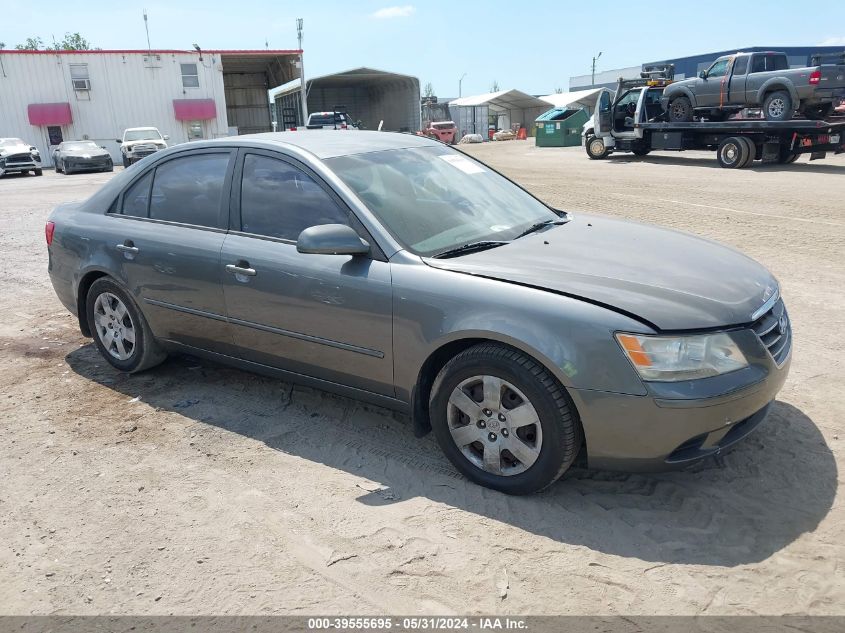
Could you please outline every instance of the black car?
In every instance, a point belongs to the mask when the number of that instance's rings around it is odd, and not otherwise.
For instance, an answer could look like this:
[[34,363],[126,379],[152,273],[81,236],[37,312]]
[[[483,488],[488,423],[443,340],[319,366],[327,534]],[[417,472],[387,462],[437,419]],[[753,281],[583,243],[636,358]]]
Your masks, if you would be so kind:
[[66,174],[86,170],[113,171],[113,161],[108,151],[92,141],[69,141],[61,143],[53,153],[53,160],[56,172],[62,172]]

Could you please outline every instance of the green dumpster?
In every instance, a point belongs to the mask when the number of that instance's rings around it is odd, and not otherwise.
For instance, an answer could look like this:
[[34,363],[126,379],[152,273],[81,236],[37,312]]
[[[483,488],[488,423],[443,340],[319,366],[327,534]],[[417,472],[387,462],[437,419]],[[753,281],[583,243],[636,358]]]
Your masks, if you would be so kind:
[[581,134],[583,126],[590,118],[585,109],[560,108],[554,108],[539,116],[535,121],[535,131],[536,147],[554,147],[577,146],[581,144]]

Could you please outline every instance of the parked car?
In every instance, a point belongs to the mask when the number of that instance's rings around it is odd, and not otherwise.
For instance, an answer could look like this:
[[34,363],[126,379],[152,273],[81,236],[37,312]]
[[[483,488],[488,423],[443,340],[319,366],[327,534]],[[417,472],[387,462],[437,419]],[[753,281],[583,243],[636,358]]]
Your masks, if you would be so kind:
[[61,143],[53,153],[53,160],[55,171],[59,173],[69,174],[75,172],[86,170],[113,171],[113,161],[110,154],[104,147],[98,145],[93,141],[88,140],[84,141],[66,141]]
[[417,436],[432,430],[448,458],[468,479],[508,493],[530,493],[552,484],[583,453],[589,467],[631,469],[667,468],[716,454],[743,438],[761,423],[788,374],[792,342],[789,319],[775,279],[762,265],[731,249],[689,234],[603,216],[575,215],[551,208],[489,167],[441,143],[413,135],[372,132],[344,135],[319,131],[311,134],[270,133],[197,142],[171,148],[116,176],[88,200],[56,207],[46,226],[50,278],[58,296],[109,363],[124,373],[150,369],[178,350],[410,412]]
[[431,123],[423,130],[423,134],[447,144],[456,144],[459,140],[457,126],[453,121],[436,121]]
[[358,128],[358,124],[354,123],[346,112],[340,112],[329,111],[327,112],[315,112],[310,114],[307,121],[306,129],[311,130],[324,129],[341,130],[345,130],[349,129],[354,130]]
[[36,147],[18,138],[0,138],[0,176],[9,173],[26,173],[31,171],[37,176],[41,176],[43,172],[40,153]]
[[122,139],[115,140],[119,143],[124,167],[127,167],[147,156],[167,148],[168,135],[162,135],[156,127],[138,127],[136,128],[128,128],[124,131]]
[[830,115],[837,100],[845,94],[845,66],[832,64],[790,69],[786,54],[779,52],[754,52],[722,56],[697,77],[675,82],[666,87],[663,97],[663,105],[671,122],[690,122],[695,115],[705,116],[713,120],[722,120],[727,114],[749,107],[762,107],[766,119],[772,121],[790,120],[796,110],[805,118],[822,119]]

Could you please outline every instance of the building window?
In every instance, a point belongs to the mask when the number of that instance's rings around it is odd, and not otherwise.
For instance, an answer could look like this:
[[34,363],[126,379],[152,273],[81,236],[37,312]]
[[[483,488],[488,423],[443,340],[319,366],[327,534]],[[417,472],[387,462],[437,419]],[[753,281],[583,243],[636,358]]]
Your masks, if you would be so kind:
[[88,91],[91,89],[88,69],[88,64],[70,64],[69,66],[74,91]]
[[199,81],[197,68],[197,64],[193,63],[184,63],[179,65],[181,66],[182,82],[183,88],[194,88],[199,87]]

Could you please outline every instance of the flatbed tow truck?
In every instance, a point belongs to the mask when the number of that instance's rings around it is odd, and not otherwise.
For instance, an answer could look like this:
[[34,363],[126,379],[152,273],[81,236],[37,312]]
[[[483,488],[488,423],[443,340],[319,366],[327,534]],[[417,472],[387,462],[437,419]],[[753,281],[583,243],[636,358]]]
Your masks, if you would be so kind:
[[756,160],[766,163],[792,164],[801,154],[810,154],[810,161],[825,158],[828,153],[839,154],[845,152],[845,120],[839,117],[824,121],[808,120],[767,121],[762,119],[730,119],[719,121],[668,122],[660,100],[663,90],[671,81],[673,70],[670,66],[657,69],[645,68],[640,79],[618,81],[616,92],[603,88],[591,121],[586,124],[583,134],[586,153],[590,159],[602,159],[615,152],[630,152],[641,157],[654,150],[670,151],[699,150],[716,151],[718,164],[725,168],[742,168],[750,166]]

